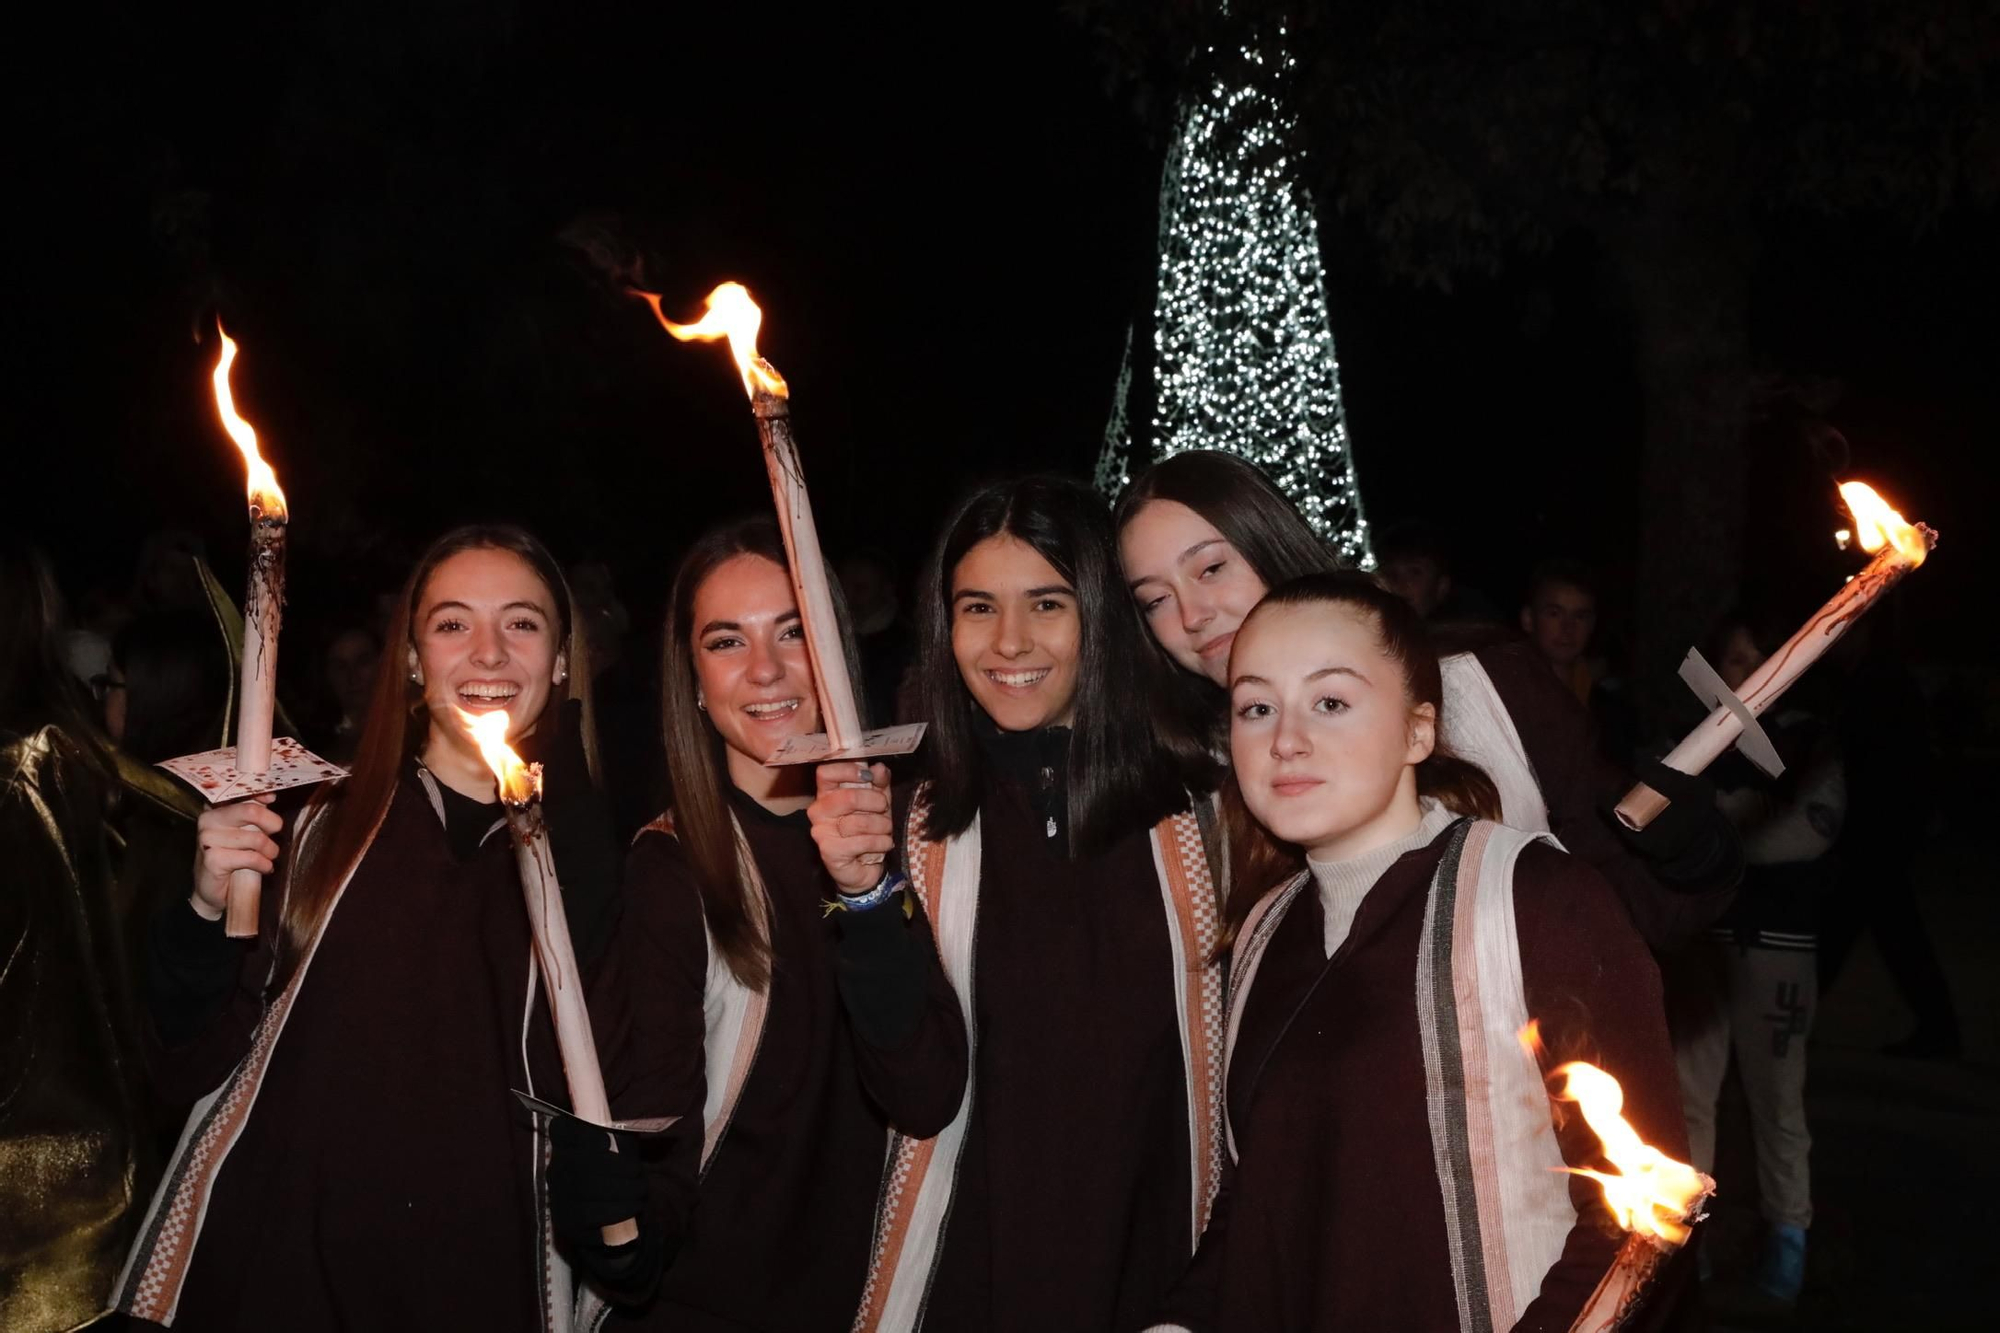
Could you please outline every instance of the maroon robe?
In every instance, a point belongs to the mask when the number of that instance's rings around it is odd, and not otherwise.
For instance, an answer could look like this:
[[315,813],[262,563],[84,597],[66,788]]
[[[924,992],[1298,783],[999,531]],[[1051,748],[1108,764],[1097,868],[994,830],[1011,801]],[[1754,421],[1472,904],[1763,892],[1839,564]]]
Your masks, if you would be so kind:
[[918,1136],[936,1134],[955,1114],[964,1090],[967,1057],[963,1021],[920,912],[911,919],[895,903],[860,914],[828,913],[824,905],[838,891],[825,874],[804,813],[778,817],[734,790],[730,801],[770,897],[773,963],[762,1035],[730,1120],[704,1171],[700,1165],[705,1094],[704,987],[712,960],[703,921],[703,889],[680,844],[664,831],[641,834],[628,861],[626,916],[613,953],[630,986],[634,1111],[684,1117],[656,1149],[668,1158],[668,1196],[662,1203],[676,1249],[655,1301],[643,1311],[615,1317],[615,1325],[685,1333],[844,1333],[852,1321],[866,1274],[872,1223],[891,1125]]
[[[1230,1058],[1227,1095],[1237,1158],[1192,1268],[1161,1317],[1202,1333],[1293,1333],[1337,1329],[1455,1331],[1459,1326],[1445,1212],[1433,1149],[1414,977],[1429,885],[1450,834],[1396,860],[1363,898],[1346,941],[1327,960],[1320,898],[1308,884],[1274,931],[1254,978]],[[1683,1161],[1688,1151],[1656,967],[1614,897],[1588,865],[1540,844],[1523,851],[1515,871],[1514,901],[1528,1011],[1539,1019],[1551,1062],[1585,1058],[1613,1072],[1625,1089],[1627,1115],[1644,1139]],[[1578,1215],[1566,1247],[1516,1329],[1566,1331],[1621,1244],[1594,1182],[1577,1177],[1570,1190]],[[1568,1114],[1557,1136],[1570,1165],[1598,1165],[1596,1139],[1578,1115]]]

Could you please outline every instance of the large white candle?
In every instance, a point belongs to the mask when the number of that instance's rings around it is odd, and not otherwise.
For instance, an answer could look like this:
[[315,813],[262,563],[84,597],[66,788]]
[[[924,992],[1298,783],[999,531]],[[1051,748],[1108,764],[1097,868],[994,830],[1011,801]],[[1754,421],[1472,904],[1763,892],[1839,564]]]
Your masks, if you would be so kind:
[[763,314],[741,283],[727,282],[711,291],[703,318],[685,326],[665,318],[655,293],[634,292],[649,303],[657,319],[678,340],[727,339],[752,405],[816,682],[824,745],[785,746],[770,763],[816,762],[832,758],[906,753],[914,749],[924,733],[921,724],[864,733],[832,597],[830,583],[791,426],[788,388],[783,378],[755,349]]
[[[1879,553],[1748,677],[1738,692],[1739,701],[1752,717],[1760,716],[1872,606],[1923,560],[1936,542],[1938,534],[1923,524],[1910,525],[1863,483],[1845,483],[1840,490],[1856,519],[1862,549]],[[1722,703],[1664,758],[1667,767],[1697,775],[1735,744],[1743,731],[1743,719],[1736,710]],[[1615,807],[1618,818],[1631,829],[1643,829],[1668,805],[1668,799],[1645,783],[1636,784]]]
[[[547,993],[572,1110],[576,1117],[602,1127],[611,1123],[611,1114],[541,805],[542,766],[524,764],[506,742],[510,719],[503,710],[464,718],[495,777],[515,851],[542,984]],[[638,1237],[636,1220],[628,1219],[602,1228],[604,1244],[620,1246]]]
[[[277,653],[283,606],[288,509],[273,470],[260,455],[255,431],[235,410],[229,377],[238,346],[217,324],[223,347],[212,377],[218,412],[225,427],[245,458],[251,534],[248,577],[243,609],[244,626],[238,696],[235,763],[239,775],[258,778],[270,771]],[[225,928],[231,938],[257,935],[262,875],[244,868],[231,874]]]

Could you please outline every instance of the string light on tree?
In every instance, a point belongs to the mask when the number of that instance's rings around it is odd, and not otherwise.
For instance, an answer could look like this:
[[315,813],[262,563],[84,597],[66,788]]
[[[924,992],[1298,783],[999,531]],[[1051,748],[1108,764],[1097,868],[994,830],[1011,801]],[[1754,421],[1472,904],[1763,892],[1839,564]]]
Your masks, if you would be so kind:
[[1163,457],[1192,449],[1220,449],[1248,458],[1270,476],[1347,563],[1370,569],[1375,564],[1349,446],[1314,212],[1298,177],[1294,122],[1277,93],[1294,60],[1247,45],[1233,50],[1207,49],[1198,62],[1199,80],[1187,98],[1162,183],[1160,259],[1155,328],[1157,394],[1153,430],[1156,452]]
[[1115,500],[1130,481],[1131,442],[1127,407],[1132,375],[1133,329],[1128,325],[1111,414],[1094,474],[1094,486],[1108,500]]

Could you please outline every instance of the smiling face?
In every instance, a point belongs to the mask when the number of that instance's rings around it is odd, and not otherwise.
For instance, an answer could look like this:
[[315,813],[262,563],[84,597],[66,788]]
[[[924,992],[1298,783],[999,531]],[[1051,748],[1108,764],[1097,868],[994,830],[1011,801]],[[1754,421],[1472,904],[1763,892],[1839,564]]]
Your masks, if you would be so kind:
[[692,642],[696,680],[709,720],[725,742],[728,771],[738,787],[755,791],[770,778],[763,764],[790,736],[812,734],[819,729],[815,684],[800,614],[788,571],[762,555],[743,552],[721,563],[701,582],[692,600]]
[[1004,731],[1025,731],[1071,723],[1081,645],[1081,624],[1076,591],[1046,559],[1020,539],[1001,533],[978,542],[959,560],[950,577],[952,649],[962,679],[979,707]]
[[484,769],[478,750],[458,717],[458,709],[473,715],[505,709],[513,720],[513,735],[526,735],[541,716],[566,669],[560,650],[556,595],[525,560],[508,550],[480,548],[457,552],[437,565],[419,592],[409,660],[420,681],[430,719],[429,751],[444,750]]
[[1189,507],[1171,500],[1153,500],[1139,509],[1119,534],[1120,557],[1126,580],[1140,606],[1150,632],[1180,666],[1226,687],[1230,649],[1238,628],[1268,589],[1262,578],[1216,528]]
[[1384,652],[1372,616],[1337,602],[1262,607],[1237,636],[1231,662],[1231,747],[1235,773],[1250,812],[1276,837],[1324,860],[1357,856],[1405,836],[1420,821],[1414,767],[1430,754],[1435,740],[1435,710],[1430,704],[1411,705],[1401,666]]

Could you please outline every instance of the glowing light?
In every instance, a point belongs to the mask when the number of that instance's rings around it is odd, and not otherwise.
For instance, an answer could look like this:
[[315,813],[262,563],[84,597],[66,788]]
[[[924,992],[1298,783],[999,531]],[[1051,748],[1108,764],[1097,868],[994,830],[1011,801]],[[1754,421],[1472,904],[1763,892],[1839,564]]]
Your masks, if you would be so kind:
[[747,391],[753,398],[758,387],[779,397],[788,397],[787,384],[774,368],[757,353],[756,342],[763,314],[743,284],[731,281],[719,285],[707,297],[702,318],[690,324],[680,324],[665,318],[658,295],[642,291],[633,292],[648,303],[661,324],[675,339],[707,341],[726,337]]
[[1156,409],[1153,425],[1154,446],[1162,457],[1193,449],[1220,449],[1248,458],[1270,476],[1346,563],[1369,569],[1375,564],[1347,432],[1314,210],[1299,176],[1294,119],[1278,94],[1296,61],[1248,46],[1232,53],[1207,52],[1211,73],[1186,102],[1163,178],[1158,292],[1155,313]]
[[512,721],[504,709],[474,715],[461,709],[458,714],[476,742],[485,761],[494,774],[502,799],[519,805],[540,795],[540,770],[524,763],[507,743]]
[[1837,548],[1842,551],[1847,550],[1853,541],[1853,534],[1851,530],[1843,528],[1835,531],[1834,538]]
[[243,456],[247,471],[247,493],[250,506],[261,516],[283,521],[288,515],[286,500],[272,468],[261,456],[255,429],[236,411],[230,381],[230,371],[238,351],[237,343],[225,332],[218,318],[217,329],[223,345],[212,378],[216,406],[223,425]]
[[[1575,1103],[1600,1142],[1604,1158],[1614,1167],[1614,1173],[1570,1167],[1571,1173],[1597,1180],[1616,1223],[1623,1229],[1678,1245],[1688,1239],[1690,1214],[1712,1188],[1712,1182],[1688,1164],[1677,1161],[1644,1142],[1622,1114],[1623,1092],[1616,1078],[1591,1063],[1576,1061],[1560,1065],[1551,1076],[1562,1083],[1552,1094],[1559,1100]],[[1541,1054],[1538,1022],[1530,1021],[1518,1034],[1523,1046],[1539,1061]]]
[[1839,490],[1844,502],[1855,518],[1859,544],[1864,552],[1875,553],[1890,544],[1913,565],[1921,564],[1929,552],[1930,543],[1917,526],[1908,523],[1870,487],[1861,482],[1847,482],[1840,485]]

